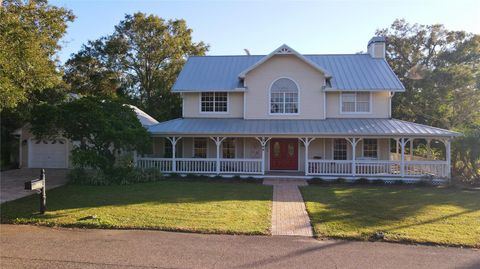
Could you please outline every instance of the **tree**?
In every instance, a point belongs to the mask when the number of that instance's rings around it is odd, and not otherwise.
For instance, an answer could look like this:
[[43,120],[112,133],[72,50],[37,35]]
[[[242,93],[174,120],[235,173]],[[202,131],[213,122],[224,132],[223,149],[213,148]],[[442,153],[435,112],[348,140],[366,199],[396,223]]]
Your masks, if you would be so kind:
[[66,31],[67,23],[74,20],[73,14],[68,10],[50,5],[45,1],[2,0],[0,10],[0,107],[0,111],[6,108],[14,108],[19,104],[27,101],[29,94],[35,91],[39,92],[45,89],[53,88],[61,82],[61,75],[57,69],[57,63],[54,57],[56,53],[60,48],[59,41]]
[[406,92],[395,96],[393,100],[393,116],[397,118],[464,132],[465,137],[454,140],[452,160],[454,176],[460,176],[463,181],[480,183],[480,157],[478,153],[480,142],[478,132],[480,125],[480,36],[459,31],[449,31],[441,24],[431,25],[408,24],[405,20],[395,20],[389,28],[378,30],[376,34],[385,36],[387,41],[387,60],[406,88]]
[[385,36],[387,40],[387,60],[406,88],[406,92],[398,95],[393,100],[393,113],[394,117],[445,128],[463,128],[463,126],[473,126],[480,122],[480,94],[479,90],[480,78],[479,66],[480,62],[480,36],[466,33],[462,31],[449,31],[442,25],[428,25],[410,24],[403,20],[395,20],[390,28],[379,30],[375,34]]
[[191,37],[192,30],[188,28],[184,20],[165,20],[157,16],[140,13],[136,13],[132,15],[126,15],[124,20],[117,25],[113,34],[87,43],[80,51],[67,61],[65,78],[76,92],[102,96],[113,95],[127,97],[158,120],[164,120],[180,116],[181,108],[181,98],[177,95],[173,94],[170,90],[187,57],[191,55],[204,55],[208,48],[203,42],[195,43]]
[[32,132],[36,137],[51,138],[61,136],[76,142],[72,152],[72,161],[75,167],[99,169],[107,173],[113,170],[117,155],[122,152],[127,152],[136,150],[142,153],[149,149],[150,138],[148,132],[140,123],[132,108],[117,101],[92,97],[85,97],[69,102],[65,102],[58,105],[41,104],[35,108],[32,114],[31,125]]

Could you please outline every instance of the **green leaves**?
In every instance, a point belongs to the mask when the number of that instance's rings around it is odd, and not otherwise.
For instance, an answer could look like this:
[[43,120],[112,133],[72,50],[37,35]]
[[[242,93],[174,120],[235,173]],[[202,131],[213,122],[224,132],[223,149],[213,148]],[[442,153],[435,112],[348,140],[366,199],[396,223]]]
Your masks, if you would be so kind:
[[37,106],[31,120],[32,127],[31,129],[35,136],[42,137],[58,134],[73,141],[75,146],[72,152],[73,165],[81,167],[98,168],[104,171],[110,169],[114,166],[117,156],[135,150],[141,153],[147,151],[150,145],[150,136],[140,123],[132,108],[114,100],[95,97],[85,97],[74,101],[63,103],[57,106],[44,104]]
[[202,42],[194,43],[191,37],[192,31],[186,24],[184,20],[165,20],[157,16],[143,13],[136,13],[132,15],[127,15],[115,28],[113,34],[88,43],[66,63],[66,81],[70,83],[75,92],[91,95],[102,96],[117,96],[125,98],[136,104],[158,120],[165,120],[180,116],[181,110],[181,100],[179,96],[171,93],[170,90],[187,57],[191,55],[204,55],[209,47]]
[[55,54],[60,48],[59,41],[66,31],[67,23],[73,21],[74,15],[68,10],[48,5],[46,1],[36,1],[4,0],[0,9],[0,111],[6,108],[14,108],[19,104],[27,101],[30,93],[54,87],[61,82],[61,77],[57,67],[57,63],[54,58]]

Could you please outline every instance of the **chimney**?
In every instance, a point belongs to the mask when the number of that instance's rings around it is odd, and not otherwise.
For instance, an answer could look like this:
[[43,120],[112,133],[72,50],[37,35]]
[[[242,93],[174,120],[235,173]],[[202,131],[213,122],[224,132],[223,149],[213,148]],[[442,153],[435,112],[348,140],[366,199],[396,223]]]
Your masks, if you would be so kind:
[[373,36],[368,43],[367,49],[369,54],[374,58],[385,58],[385,54],[386,46],[385,37],[379,36]]

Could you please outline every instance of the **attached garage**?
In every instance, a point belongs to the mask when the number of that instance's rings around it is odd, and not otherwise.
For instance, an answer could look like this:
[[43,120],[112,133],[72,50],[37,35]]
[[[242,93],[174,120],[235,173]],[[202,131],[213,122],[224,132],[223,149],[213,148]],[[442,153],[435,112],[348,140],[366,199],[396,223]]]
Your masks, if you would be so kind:
[[28,147],[29,151],[28,156],[28,168],[68,168],[68,150],[67,143],[65,139],[43,140],[30,139],[28,142],[29,146]]

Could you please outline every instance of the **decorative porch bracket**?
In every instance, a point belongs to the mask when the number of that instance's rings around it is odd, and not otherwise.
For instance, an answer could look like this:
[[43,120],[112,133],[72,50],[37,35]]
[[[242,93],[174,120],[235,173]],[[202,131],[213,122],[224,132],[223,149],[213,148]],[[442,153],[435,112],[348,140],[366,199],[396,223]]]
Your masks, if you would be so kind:
[[220,149],[222,142],[227,138],[225,137],[210,137],[210,139],[211,139],[215,142],[216,146],[216,174],[219,175],[220,173]]
[[261,167],[262,175],[266,174],[265,173],[265,149],[266,145],[271,138],[272,137],[254,137],[260,142],[262,149],[262,162]]
[[401,170],[400,168],[401,177],[404,177],[405,173],[405,147],[407,144],[407,143],[411,141],[411,139],[401,138],[400,137],[399,145],[400,143],[401,151]]
[[309,175],[309,166],[308,162],[309,150],[309,146],[311,142],[315,140],[315,138],[311,137],[305,137],[303,138],[299,138],[300,141],[302,141],[305,147],[305,175]]
[[172,172],[175,173],[177,171],[176,166],[176,146],[177,142],[183,137],[165,137],[171,142],[172,146]]
[[352,161],[351,168],[353,177],[354,176],[356,175],[356,147],[358,143],[359,142],[363,139],[359,138],[346,138],[347,141],[351,144],[352,148]]

